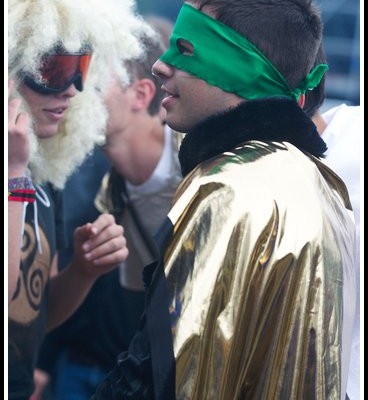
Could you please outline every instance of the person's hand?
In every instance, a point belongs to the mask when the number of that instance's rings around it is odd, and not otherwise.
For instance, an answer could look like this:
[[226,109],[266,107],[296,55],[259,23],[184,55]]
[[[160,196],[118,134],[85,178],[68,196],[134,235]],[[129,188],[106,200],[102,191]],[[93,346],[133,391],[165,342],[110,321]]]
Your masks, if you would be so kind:
[[34,372],[34,379],[35,387],[34,391],[30,397],[29,400],[41,400],[44,392],[46,388],[50,382],[51,379],[49,374],[43,370],[39,369],[36,368]]
[[97,277],[117,267],[119,263],[126,260],[128,253],[123,227],[115,223],[114,217],[110,214],[101,214],[93,223],[89,223],[75,229],[73,238],[74,252],[72,264],[78,267],[80,271],[90,276]]
[[30,118],[28,114],[24,112],[20,112],[19,110],[21,103],[21,99],[17,98],[11,98],[11,94],[14,88],[14,81],[8,81],[8,94],[9,92],[8,101],[8,172],[9,178],[24,176],[29,159],[30,153]]

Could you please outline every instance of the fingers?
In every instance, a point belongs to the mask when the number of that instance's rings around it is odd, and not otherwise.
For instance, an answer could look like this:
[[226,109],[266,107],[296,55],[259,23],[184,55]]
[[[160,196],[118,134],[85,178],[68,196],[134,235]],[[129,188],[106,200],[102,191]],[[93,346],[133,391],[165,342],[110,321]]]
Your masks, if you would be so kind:
[[105,213],[100,215],[99,216],[95,221],[94,221],[92,225],[96,228],[98,232],[100,232],[112,225],[116,225],[114,217],[110,214]]
[[34,372],[34,378],[35,388],[33,393],[30,397],[29,400],[41,400],[43,397],[43,393],[45,390],[50,381],[50,375],[44,371],[40,370],[41,369],[36,369]]
[[116,224],[112,215],[108,214],[102,214],[95,222],[87,224],[79,228],[75,232],[75,237],[81,249],[84,259],[96,265],[114,265],[126,259],[128,255],[128,250],[126,244],[126,240],[124,236],[124,231],[122,226]]
[[8,120],[9,132],[14,133],[21,133],[28,132],[29,120],[29,115],[25,112],[19,112],[22,101],[20,98],[10,98],[13,91],[16,83],[12,80],[8,80]]
[[19,112],[19,110],[22,100],[17,98],[13,98],[15,99],[10,100],[8,106],[8,129],[10,133],[14,134],[28,132],[29,122],[29,117],[28,113],[24,112]]
[[14,88],[14,82],[9,80],[8,85],[9,90],[8,113],[8,168],[9,166],[8,175],[11,176],[22,176],[29,160],[30,154],[30,118],[28,113],[19,111],[22,102],[20,98],[11,98],[11,94]]
[[[123,234],[124,232],[123,228],[119,225],[114,224],[106,227],[98,234],[87,241],[82,245],[83,250],[85,253],[85,258],[90,261],[95,260],[102,257],[110,255],[110,258],[114,257],[118,257],[120,252],[126,248],[126,240]],[[117,259],[117,262],[121,261]]]
[[[79,227],[75,230],[75,234],[79,242],[85,242],[83,247],[86,251],[88,247],[93,247],[101,243],[111,233],[109,230],[110,228],[114,232],[114,227],[118,227],[119,231],[122,230],[122,227],[116,224],[114,217],[110,214],[102,214],[92,223],[88,223],[81,227]],[[116,233],[120,235],[120,232]]]
[[89,252],[85,254],[85,258],[96,266],[109,266],[116,265],[126,260],[129,254],[125,239],[122,235],[123,240],[121,241],[112,240],[101,245],[95,248]]
[[74,235],[75,239],[80,243],[84,243],[85,242],[90,238],[92,238],[97,235],[98,231],[97,227],[94,227],[92,223],[88,223],[83,226],[75,228]]

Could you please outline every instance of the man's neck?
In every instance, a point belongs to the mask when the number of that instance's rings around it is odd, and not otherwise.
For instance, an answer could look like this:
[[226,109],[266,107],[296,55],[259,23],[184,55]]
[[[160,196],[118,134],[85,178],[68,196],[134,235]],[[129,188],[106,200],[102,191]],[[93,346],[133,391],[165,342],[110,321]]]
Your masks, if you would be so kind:
[[327,124],[322,115],[319,111],[313,115],[312,120],[316,126],[317,130],[320,135],[322,135],[327,126]]
[[150,123],[145,126],[135,127],[135,131],[130,133],[129,137],[114,146],[108,149],[108,155],[117,171],[130,182],[136,185],[143,184],[151,175],[160,159],[164,145],[164,127],[158,117],[150,117]]

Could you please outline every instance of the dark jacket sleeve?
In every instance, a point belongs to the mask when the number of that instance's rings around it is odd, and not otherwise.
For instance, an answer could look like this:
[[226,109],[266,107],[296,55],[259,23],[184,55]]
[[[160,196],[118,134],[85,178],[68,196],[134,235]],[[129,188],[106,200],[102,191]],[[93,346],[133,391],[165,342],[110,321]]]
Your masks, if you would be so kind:
[[151,362],[148,337],[145,327],[145,317],[143,314],[141,330],[139,330],[131,341],[129,349],[118,356],[117,364],[98,387],[91,400],[152,400],[155,398],[153,394],[153,388]]

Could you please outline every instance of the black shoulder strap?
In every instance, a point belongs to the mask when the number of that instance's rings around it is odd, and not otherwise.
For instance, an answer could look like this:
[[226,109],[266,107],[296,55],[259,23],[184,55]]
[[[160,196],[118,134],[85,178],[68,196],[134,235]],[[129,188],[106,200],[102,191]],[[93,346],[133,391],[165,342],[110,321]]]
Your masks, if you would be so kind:
[[120,188],[120,194],[125,205],[125,206],[131,215],[134,222],[139,232],[144,243],[151,254],[152,259],[156,259],[155,256],[157,256],[157,249],[155,245],[152,237],[145,227],[141,220],[141,218],[138,213],[135,207],[130,198],[129,193],[127,189],[125,180],[122,180]]
[[[175,361],[173,349],[173,342],[170,317],[169,312],[169,300],[167,284],[163,264],[162,256],[155,268],[150,285],[147,292],[146,305],[146,320],[151,352],[151,359],[155,399],[158,400],[175,400]],[[164,250],[168,241],[172,237],[173,227],[171,221],[167,217],[155,237],[160,250],[160,255],[164,254]],[[151,268],[148,265],[144,270]]]

